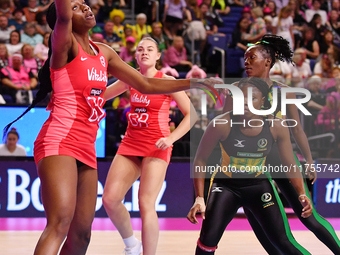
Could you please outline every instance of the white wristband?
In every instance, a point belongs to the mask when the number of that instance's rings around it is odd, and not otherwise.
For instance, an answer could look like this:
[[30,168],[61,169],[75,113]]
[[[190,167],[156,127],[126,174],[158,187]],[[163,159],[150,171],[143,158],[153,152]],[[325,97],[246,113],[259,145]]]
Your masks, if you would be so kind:
[[198,197],[200,196],[196,197],[195,201],[192,207],[193,208],[197,205],[199,205],[200,206],[199,211],[201,212],[205,212],[205,208],[206,208],[205,204],[204,199],[203,197]]

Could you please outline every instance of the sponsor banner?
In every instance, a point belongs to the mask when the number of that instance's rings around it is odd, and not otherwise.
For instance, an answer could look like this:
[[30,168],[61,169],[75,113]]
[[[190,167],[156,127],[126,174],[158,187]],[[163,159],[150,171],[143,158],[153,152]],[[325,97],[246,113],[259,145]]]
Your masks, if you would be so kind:
[[[25,160],[17,159],[3,158],[0,162],[0,217],[45,217],[44,210],[41,199],[40,180],[37,175],[36,167],[32,157]],[[194,194],[192,179],[190,179],[189,162],[174,162],[169,165],[165,181],[164,181],[155,206],[159,217],[185,217],[192,206]],[[107,217],[102,201],[103,190],[107,174],[111,161],[98,161],[98,194],[96,208],[96,217]],[[139,181],[136,181],[128,192],[123,202],[126,207],[133,217],[139,217],[138,195]]]
[[[317,212],[324,217],[340,217],[340,174],[333,174],[327,178],[321,178],[319,177],[317,181],[314,185],[314,201]],[[340,163],[340,159],[319,159],[317,163],[318,164],[327,166],[327,169],[335,169]],[[323,176],[324,175],[324,171],[317,174]]]

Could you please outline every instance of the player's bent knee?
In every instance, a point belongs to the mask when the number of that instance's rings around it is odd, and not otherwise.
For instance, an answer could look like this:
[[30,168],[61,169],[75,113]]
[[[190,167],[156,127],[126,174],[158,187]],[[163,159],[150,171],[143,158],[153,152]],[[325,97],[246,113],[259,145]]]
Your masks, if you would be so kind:
[[105,192],[105,190],[102,197],[103,205],[106,210],[113,210],[118,206],[116,205],[121,204],[124,198],[125,197],[119,197],[111,192]]

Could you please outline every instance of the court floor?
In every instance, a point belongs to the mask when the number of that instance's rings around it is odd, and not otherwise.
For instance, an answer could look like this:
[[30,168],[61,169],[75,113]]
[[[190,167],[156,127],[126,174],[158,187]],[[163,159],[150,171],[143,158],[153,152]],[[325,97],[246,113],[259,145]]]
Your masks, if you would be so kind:
[[[0,218],[0,255],[24,255],[32,254],[36,243],[46,222],[44,218]],[[200,224],[196,225],[191,224],[185,218],[159,218],[160,226],[160,234],[157,254],[162,255],[183,255],[194,254],[197,239],[199,234]],[[242,217],[233,220],[226,230],[215,254],[248,255],[255,255],[266,254],[253,233],[246,219]],[[124,245],[118,233],[107,218],[96,218],[94,221],[91,242],[89,246],[87,254],[91,255],[122,254]],[[292,231],[297,241],[309,251],[312,255],[323,255],[332,254],[317,238],[302,225],[298,219],[290,216],[289,220]],[[136,236],[140,238],[141,223],[139,218],[133,218],[132,223],[133,227],[136,231]],[[328,219],[335,229],[339,237],[340,235],[340,219],[332,218]]]

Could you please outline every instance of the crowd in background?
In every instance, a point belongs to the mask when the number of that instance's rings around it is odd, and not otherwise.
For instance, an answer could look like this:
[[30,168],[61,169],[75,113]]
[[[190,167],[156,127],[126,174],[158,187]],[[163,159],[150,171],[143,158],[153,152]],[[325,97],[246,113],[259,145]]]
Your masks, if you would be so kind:
[[[306,107],[316,115],[313,125],[322,125],[325,133],[339,128],[340,100],[340,0],[226,0],[161,0],[157,1],[143,0],[134,1],[134,20],[130,19],[132,2],[128,0],[87,0],[97,20],[97,25],[91,31],[89,35],[93,41],[107,44],[115,50],[123,60],[133,67],[138,68],[134,55],[138,43],[143,37],[150,36],[158,43],[162,56],[158,66],[163,72],[178,78],[202,78],[221,75],[219,62],[214,59],[208,38],[213,36],[230,38],[225,48],[245,51],[252,43],[256,43],[264,34],[270,33],[279,35],[288,40],[294,53],[295,66],[279,61],[271,69],[270,78],[295,87],[303,87],[311,90],[312,98]],[[0,104],[30,104],[40,85],[37,79],[37,74],[47,58],[48,52],[48,42],[51,31],[46,22],[46,10],[53,0],[0,0]],[[116,109],[129,109],[129,95],[126,93],[105,105]],[[225,18],[230,16],[234,6],[238,6],[239,18],[233,31],[227,32]],[[175,126],[178,122],[176,104],[173,103],[170,115],[172,120],[170,126]],[[201,91],[188,93],[194,103],[200,101]],[[221,106],[208,101],[208,109],[216,111],[221,110]],[[109,77],[109,83],[114,81],[115,77]],[[208,119],[198,125],[203,127]],[[197,110],[201,106],[197,103]]]

